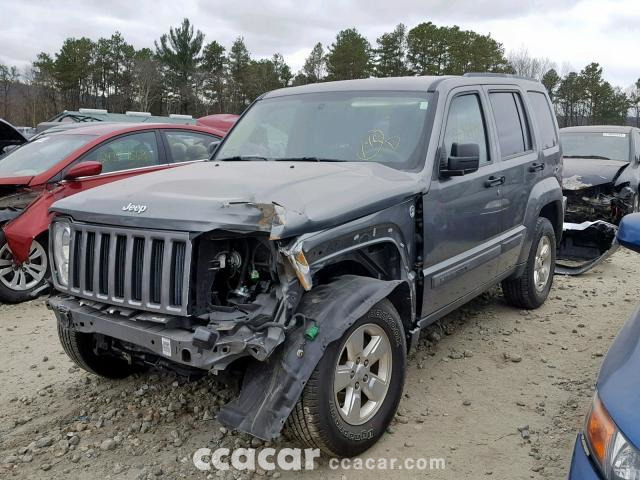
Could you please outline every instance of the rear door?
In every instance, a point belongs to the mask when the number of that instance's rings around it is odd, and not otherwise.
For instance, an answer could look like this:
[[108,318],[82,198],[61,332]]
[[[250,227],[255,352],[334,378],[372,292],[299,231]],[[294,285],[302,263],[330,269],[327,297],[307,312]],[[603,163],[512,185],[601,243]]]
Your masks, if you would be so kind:
[[496,277],[500,248],[499,236],[502,223],[501,190],[502,176],[500,163],[496,158],[496,152],[492,147],[486,114],[488,108],[485,96],[480,88],[466,87],[452,91],[447,101],[444,126],[440,136],[440,163],[445,162],[450,154],[453,143],[476,143],[480,148],[480,166],[478,171],[464,175],[445,178],[439,175],[439,170],[434,171],[430,190],[424,199],[424,292],[423,315],[428,316],[471,294]]
[[535,138],[532,134],[530,115],[524,99],[524,94],[519,88],[508,86],[497,86],[493,87],[485,87],[489,100],[491,111],[490,117],[496,132],[499,156],[505,181],[502,187],[503,203],[504,207],[501,218],[501,228],[505,236],[497,273],[503,273],[516,265],[525,236],[524,218],[528,201],[533,187],[546,167],[543,160],[536,151],[534,144]]

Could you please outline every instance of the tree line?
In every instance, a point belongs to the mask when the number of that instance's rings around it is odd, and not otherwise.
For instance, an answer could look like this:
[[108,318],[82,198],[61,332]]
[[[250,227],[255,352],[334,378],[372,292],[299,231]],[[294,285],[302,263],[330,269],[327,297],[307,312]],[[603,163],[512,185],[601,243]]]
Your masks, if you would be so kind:
[[113,112],[148,111],[160,116],[174,113],[191,114],[196,117],[213,113],[240,113],[259,95],[272,89],[335,80],[412,75],[458,75],[468,72],[516,73],[541,80],[550,92],[561,126],[603,123],[625,124],[629,110],[634,110],[636,121],[640,123],[640,80],[626,92],[603,80],[601,67],[594,62],[578,72],[568,69],[562,77],[549,59],[531,57],[525,49],[506,55],[502,44],[491,37],[454,26],[439,26],[427,21],[408,30],[402,23],[378,37],[373,44],[354,28],[341,30],[329,46],[318,43],[312,48],[300,71],[294,74],[279,52],[268,58],[253,58],[243,38],[238,36],[229,49],[215,40],[206,43],[204,33],[195,28],[186,17],[179,26],[172,27],[149,47],[135,49],[118,31],[108,38],[67,38],[56,53],[43,52],[24,70],[0,64],[0,115],[14,124],[34,125],[63,110],[76,110],[81,107],[102,108]]

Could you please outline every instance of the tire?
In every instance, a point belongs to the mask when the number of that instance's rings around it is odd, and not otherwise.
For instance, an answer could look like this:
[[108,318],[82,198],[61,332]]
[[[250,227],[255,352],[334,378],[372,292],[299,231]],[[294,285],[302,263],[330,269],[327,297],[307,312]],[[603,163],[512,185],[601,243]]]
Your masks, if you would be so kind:
[[[336,457],[351,457],[359,455],[377,442],[393,418],[401,398],[404,384],[406,364],[406,341],[402,322],[398,313],[391,303],[385,299],[377,304],[345,332],[340,340],[330,344],[311,376],[296,406],[286,422],[284,432],[289,438],[310,448],[318,448],[328,455]],[[348,374],[358,372],[348,381],[355,385],[338,391],[336,375],[340,367],[342,372]],[[359,389],[360,407],[351,410],[353,420],[347,421],[347,398]],[[379,346],[387,346],[386,353],[376,360],[376,356],[365,354],[377,340]],[[386,388],[383,395],[379,394],[384,387],[379,387],[376,396],[381,400],[374,402],[374,377],[381,379],[386,377]],[[355,345],[360,332],[364,332],[363,341],[365,348],[352,350],[352,356],[346,344]],[[362,352],[359,367],[349,361],[358,351]],[[374,359],[369,364],[367,358]]]
[[[547,218],[539,217],[536,222],[535,233],[525,270],[522,275],[516,278],[504,280],[502,284],[502,289],[506,299],[509,304],[518,308],[529,309],[535,309],[541,306],[547,299],[553,280],[556,258],[556,240],[554,228]],[[544,244],[549,249],[547,259],[544,263],[548,269],[546,280],[542,283],[541,270],[536,271],[537,258],[540,248],[544,248]]]
[[49,278],[50,266],[48,259],[46,245],[44,245],[38,240],[33,240],[29,255],[29,260],[17,269],[13,267],[13,254],[5,238],[0,241],[0,301],[6,303],[20,303],[35,298],[35,292],[41,291]]
[[90,373],[103,377],[111,379],[123,379],[139,370],[134,366],[130,365],[122,359],[109,356],[97,355],[94,351],[94,335],[92,334],[78,332],[64,327],[58,321],[58,335],[65,352],[74,363],[79,367]]

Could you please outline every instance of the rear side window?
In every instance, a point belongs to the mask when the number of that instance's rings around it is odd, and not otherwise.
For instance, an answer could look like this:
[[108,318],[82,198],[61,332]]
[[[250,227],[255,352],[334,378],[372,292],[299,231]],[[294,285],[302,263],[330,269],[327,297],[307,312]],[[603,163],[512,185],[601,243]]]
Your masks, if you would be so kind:
[[531,149],[531,138],[528,124],[524,110],[522,100],[519,94],[514,92],[495,92],[490,94],[490,99],[496,123],[502,158],[505,158],[525,152]]
[[447,120],[444,138],[444,149],[447,156],[451,154],[453,143],[474,143],[479,145],[480,155],[480,166],[489,163],[485,124],[479,98],[476,94],[466,94],[454,98],[451,102]]
[[209,159],[209,153],[212,143],[220,141],[217,137],[197,132],[183,131],[170,131],[165,133],[171,154],[171,159],[173,163],[203,160]]
[[538,128],[538,141],[542,149],[550,148],[558,145],[558,138],[553,118],[553,115],[546,97],[543,93],[537,92],[528,92],[528,97],[533,110],[533,115],[536,121]]

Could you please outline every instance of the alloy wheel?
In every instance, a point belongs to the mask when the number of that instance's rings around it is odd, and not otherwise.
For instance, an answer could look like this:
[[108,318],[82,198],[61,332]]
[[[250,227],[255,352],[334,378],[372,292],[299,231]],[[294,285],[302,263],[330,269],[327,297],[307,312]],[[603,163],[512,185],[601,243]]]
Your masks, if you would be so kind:
[[534,282],[536,290],[540,292],[544,290],[546,286],[551,273],[551,262],[552,258],[551,243],[549,239],[545,234],[540,239],[536,252],[534,268]]
[[386,398],[392,374],[392,354],[390,340],[383,328],[375,324],[366,324],[359,327],[350,334],[343,346],[336,365],[334,376],[334,399],[335,405],[342,419],[350,425],[361,425],[374,417]]
[[16,263],[12,252],[7,242],[0,249],[0,282],[11,290],[18,291],[24,291],[29,290],[37,286],[44,280],[47,269],[47,258],[45,249],[38,241],[34,240],[31,246],[30,252],[27,260],[21,264]]

